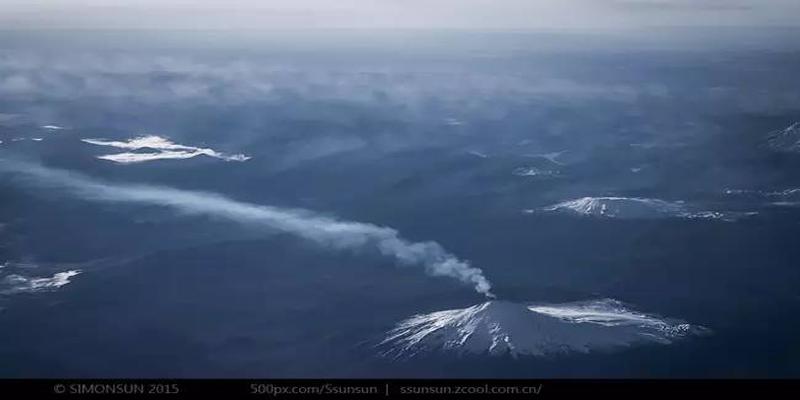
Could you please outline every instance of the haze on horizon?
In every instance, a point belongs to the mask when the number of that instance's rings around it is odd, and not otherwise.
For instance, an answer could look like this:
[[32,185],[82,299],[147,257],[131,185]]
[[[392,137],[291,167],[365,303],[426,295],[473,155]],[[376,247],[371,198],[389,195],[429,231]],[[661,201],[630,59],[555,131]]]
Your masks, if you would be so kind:
[[746,27],[751,28],[800,27],[800,2],[794,0],[483,0],[270,0],[0,0],[0,26],[7,30],[20,29],[136,29],[147,30],[192,29],[254,30],[372,29],[531,30],[615,30],[680,27]]

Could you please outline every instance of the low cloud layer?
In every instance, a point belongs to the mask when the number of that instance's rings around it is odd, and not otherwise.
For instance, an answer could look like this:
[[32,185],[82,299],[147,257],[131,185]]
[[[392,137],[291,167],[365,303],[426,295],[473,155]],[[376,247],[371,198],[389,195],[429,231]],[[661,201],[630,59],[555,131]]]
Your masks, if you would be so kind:
[[412,242],[400,237],[399,232],[391,228],[365,223],[346,221],[320,215],[306,210],[278,208],[236,201],[217,194],[182,190],[157,186],[108,183],[75,173],[22,162],[0,160],[0,171],[13,174],[21,183],[40,188],[60,190],[82,199],[99,202],[156,205],[170,208],[185,214],[210,216],[248,225],[262,226],[277,231],[287,233],[332,249],[343,250],[375,249],[383,255],[394,258],[400,265],[413,265],[422,266],[428,275],[453,278],[470,285],[478,292],[492,298],[490,283],[479,268],[472,267],[469,262],[457,258],[434,241]]
[[[511,53],[491,47],[503,41],[499,40],[478,48],[480,56],[467,56],[468,52],[457,52],[442,56],[446,61],[439,64],[421,57],[408,66],[396,63],[360,62],[360,56],[347,63],[338,64],[325,59],[296,62],[289,57],[266,60],[243,57],[231,60],[177,55],[93,53],[50,54],[28,50],[11,50],[0,54],[0,95],[12,102],[35,102],[38,106],[25,109],[41,124],[59,121],[73,128],[108,114],[126,115],[141,107],[153,107],[157,110],[174,110],[177,117],[196,107],[212,107],[215,111],[233,107],[242,114],[246,109],[239,106],[273,108],[274,113],[246,113],[240,123],[278,118],[306,118],[346,121],[340,107],[356,108],[369,115],[399,121],[416,121],[437,111],[446,131],[469,130],[471,122],[501,119],[512,110],[524,107],[532,118],[554,106],[584,104],[624,105],[631,109],[673,115],[688,108],[708,113],[772,113],[793,112],[800,108],[800,95],[795,87],[778,78],[794,72],[792,60],[772,55],[761,55],[757,58],[688,59],[703,75],[702,83],[686,85],[683,69],[655,70],[650,73],[650,62],[645,59],[631,58],[609,64],[602,57],[588,62],[576,57],[551,58],[530,55],[530,67],[523,70],[513,67]],[[53,102],[92,107],[91,116],[75,115],[55,106]],[[1,109],[0,124],[16,123],[11,109]],[[634,68],[638,73],[622,73],[623,68]],[[464,68],[465,63],[476,64],[481,68]],[[532,103],[541,108],[532,111]]]

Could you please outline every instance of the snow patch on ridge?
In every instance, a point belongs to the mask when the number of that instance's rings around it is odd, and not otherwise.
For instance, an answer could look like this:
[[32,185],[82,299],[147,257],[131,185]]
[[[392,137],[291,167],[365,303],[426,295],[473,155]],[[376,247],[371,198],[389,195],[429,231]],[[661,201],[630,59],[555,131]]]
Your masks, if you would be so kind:
[[557,177],[560,175],[559,171],[554,170],[542,169],[534,167],[518,167],[512,171],[512,175],[523,177]]
[[0,282],[0,294],[5,295],[21,293],[28,293],[52,290],[57,289],[70,283],[70,278],[80,274],[81,270],[69,270],[56,273],[50,277],[30,277],[17,274],[11,274],[4,277]]
[[771,150],[781,152],[800,152],[800,122],[796,122],[783,129],[771,132],[767,136],[767,145]]
[[85,143],[128,150],[140,150],[144,149],[153,150],[148,152],[134,151],[99,156],[96,158],[126,164],[168,159],[187,159],[202,155],[227,161],[247,161],[251,157],[241,154],[228,155],[209,148],[203,148],[178,144],[160,136],[149,135],[132,138],[126,141],[113,141],[101,139],[80,139]]
[[766,202],[767,205],[776,206],[795,206],[800,205],[800,188],[791,188],[787,189],[769,191],[742,189],[727,189],[724,193],[729,196],[734,196],[747,199]]

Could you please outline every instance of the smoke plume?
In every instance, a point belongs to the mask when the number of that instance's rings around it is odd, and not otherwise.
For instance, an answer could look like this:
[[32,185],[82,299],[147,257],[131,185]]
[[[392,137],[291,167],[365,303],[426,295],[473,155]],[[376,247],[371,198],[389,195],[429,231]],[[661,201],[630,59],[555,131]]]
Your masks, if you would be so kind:
[[134,184],[119,184],[101,181],[81,174],[23,162],[0,160],[0,171],[10,172],[30,178],[19,181],[26,184],[53,189],[59,189],[79,198],[98,202],[144,204],[163,206],[185,214],[204,215],[227,219],[238,223],[263,226],[278,231],[288,233],[328,248],[343,250],[354,250],[373,247],[386,256],[392,257],[401,265],[413,265],[422,266],[428,275],[454,278],[466,284],[472,285],[476,291],[488,297],[493,297],[490,282],[485,278],[481,269],[477,268],[449,253],[440,245],[434,241],[413,242],[403,239],[395,229],[366,223],[343,221],[306,210],[280,208],[241,202],[213,193],[183,190],[166,187]]

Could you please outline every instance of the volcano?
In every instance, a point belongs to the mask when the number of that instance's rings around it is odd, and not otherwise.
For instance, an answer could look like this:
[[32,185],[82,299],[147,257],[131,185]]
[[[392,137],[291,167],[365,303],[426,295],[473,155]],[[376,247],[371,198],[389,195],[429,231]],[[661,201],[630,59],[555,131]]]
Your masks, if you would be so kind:
[[613,197],[585,197],[578,199],[563,202],[545,208],[546,211],[558,211],[584,215],[614,218],[659,218],[690,215],[683,202],[670,202],[658,199]]
[[414,316],[399,323],[379,345],[382,355],[395,358],[409,358],[437,352],[499,356],[546,356],[570,353],[587,353],[594,350],[610,350],[651,343],[668,344],[688,336],[709,333],[707,329],[677,320],[668,319],[633,311],[617,300],[608,299],[560,304],[525,304],[499,300],[490,301],[466,308],[441,311]]

